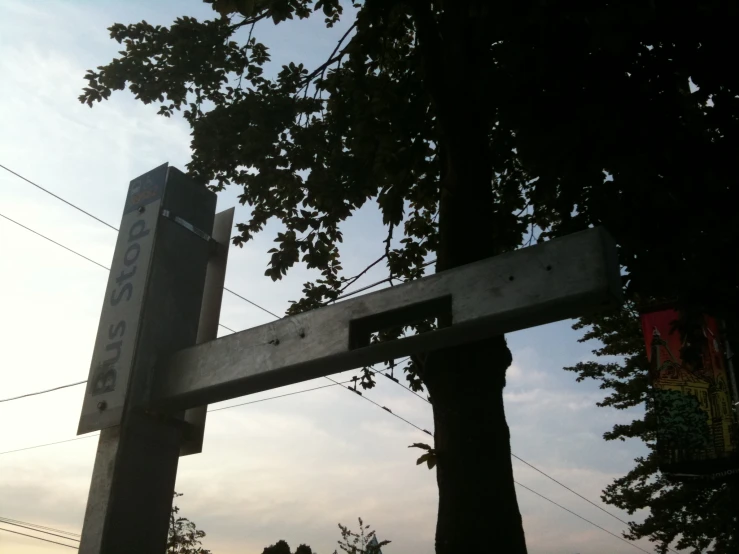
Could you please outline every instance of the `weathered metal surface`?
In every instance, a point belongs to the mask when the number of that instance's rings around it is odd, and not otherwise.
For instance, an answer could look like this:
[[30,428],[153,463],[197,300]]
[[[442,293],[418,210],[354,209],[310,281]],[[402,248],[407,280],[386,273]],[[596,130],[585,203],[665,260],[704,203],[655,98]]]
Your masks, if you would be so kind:
[[90,488],[79,550],[80,554],[120,554],[165,552],[170,509],[172,505],[182,431],[182,425],[138,413],[133,413],[126,416],[124,425],[103,429],[100,435]]
[[[177,352],[157,369],[152,398],[154,406],[180,409],[229,399],[411,354],[468,342],[473,340],[578,316],[615,306],[621,301],[621,280],[614,242],[603,229],[596,228],[502,255],[306,313],[286,318]],[[444,313],[451,314],[453,323],[450,327],[386,343],[369,344],[370,333],[381,329]]]
[[[228,253],[235,209],[231,208],[215,215],[212,238],[214,242],[206,273],[206,278],[197,336],[196,343],[200,344],[217,338],[227,263]],[[202,453],[205,426],[207,413],[207,405],[187,409],[183,418],[188,425],[187,432],[180,448],[180,456]]]

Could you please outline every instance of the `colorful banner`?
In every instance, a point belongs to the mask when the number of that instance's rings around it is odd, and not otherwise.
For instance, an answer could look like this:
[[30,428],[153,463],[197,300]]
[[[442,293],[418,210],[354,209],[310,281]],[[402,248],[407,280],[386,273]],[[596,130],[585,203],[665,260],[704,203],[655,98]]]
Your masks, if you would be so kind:
[[685,339],[674,326],[680,316],[677,311],[669,309],[641,314],[641,321],[650,367],[650,378],[653,388],[654,409],[657,419],[657,450],[663,472],[682,477],[709,477],[739,471],[736,426],[722,341],[716,319],[705,315],[702,324],[702,344],[694,345],[700,354],[690,363],[683,360],[681,354]]

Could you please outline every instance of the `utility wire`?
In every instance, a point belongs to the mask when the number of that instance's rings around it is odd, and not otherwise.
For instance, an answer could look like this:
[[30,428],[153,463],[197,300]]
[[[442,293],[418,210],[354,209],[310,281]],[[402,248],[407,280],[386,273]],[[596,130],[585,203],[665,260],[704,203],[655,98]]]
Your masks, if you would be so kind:
[[225,329],[231,332],[232,333],[236,333],[236,331],[232,329],[231,328],[219,323],[219,327],[220,326]]
[[5,219],[46,240],[78,256],[104,269],[109,271],[111,269],[76,251],[24,225],[0,213],[0,217]]
[[[73,203],[52,192],[20,174],[1,164],[1,168],[37,188],[102,224],[117,232],[118,228],[92,214]],[[231,290],[224,287],[225,290],[275,317],[280,318],[272,312]],[[369,286],[339,297],[336,300],[350,296],[378,285],[390,280],[390,277]],[[38,234],[49,241],[54,242],[54,241],[8,218],[6,218],[34,233]],[[62,245],[55,243],[96,264],[102,265]],[[361,273],[350,280],[352,285],[363,273]],[[437,261],[433,260],[421,266],[425,267]],[[382,258],[373,264],[374,265],[379,262]]]
[[341,386],[346,389],[357,394],[365,400],[386,411],[392,415],[397,418],[420,431],[425,433],[431,436],[431,433],[425,429],[424,429],[393,412],[388,408],[370,399],[354,389],[350,388],[339,382],[331,378],[326,376],[325,378],[334,383]]
[[15,523],[22,524],[26,525],[59,533],[70,535],[77,537],[81,536],[80,534],[62,530],[51,527],[40,525],[18,520],[2,517],[0,515],[0,520],[10,523],[10,522]]
[[[385,278],[360,288],[347,293],[341,295],[330,301],[331,302],[335,302],[355,295],[378,286],[387,282],[391,282],[395,278],[391,276]],[[425,263],[420,267],[424,268],[436,262],[436,258]],[[405,280],[402,282],[406,282],[409,280]]]
[[74,549],[78,549],[78,547],[51,540],[19,532],[4,528],[0,527],[0,531],[4,531],[15,534],[20,535],[42,541],[51,543],[63,546]]
[[[64,245],[6,216],[0,213],[0,217],[1,217],[40,237],[98,266],[110,272],[110,268],[80,253],[75,250]],[[225,288],[223,289],[245,301],[279,319],[279,316],[237,293],[230,289]],[[219,325],[233,333],[236,331],[219,323]],[[109,225],[113,229],[117,231],[117,229]],[[5,168],[1,164],[0,167]],[[84,210],[80,210],[85,214]],[[94,216],[90,216],[96,219]]]
[[208,413],[216,412],[232,408],[258,403],[285,397],[313,391],[332,387],[337,385],[341,385],[352,382],[354,380],[349,380],[342,382],[337,382],[333,384],[324,385],[303,390],[279,395],[262,399],[255,400],[237,404],[219,408],[208,410]]
[[13,453],[28,450],[33,449],[65,443],[75,441],[83,440],[99,436],[99,432],[98,434],[88,435],[82,437],[78,437],[55,442],[32,446],[8,451],[0,452],[0,455]]
[[[42,238],[104,269],[110,272],[110,268],[46,236],[0,213],[1,217]],[[86,380],[41,391],[4,399],[0,399],[0,403],[37,395],[46,393],[69,387],[75,386],[86,383]],[[248,302],[274,316],[274,314],[242,296],[224,287],[224,289]],[[233,333],[237,332],[219,322],[219,326]],[[0,165],[1,168],[8,169],[1,165]]]
[[511,456],[525,464],[546,477],[592,505],[622,523],[628,526],[628,522],[609,511],[603,508],[577,492],[546,473],[520,457],[512,453]]
[[515,484],[533,493],[547,501],[564,510],[614,537],[647,554],[651,554],[650,552],[642,548],[636,544],[606,529],[570,510],[545,496],[522,484],[514,480]]
[[13,523],[10,521],[0,517],[0,523],[14,526],[34,531],[39,533],[46,534],[67,540],[71,541],[80,542],[79,539],[68,537],[63,535],[50,532],[38,529],[17,523]]
[[[104,269],[109,272],[110,269],[102,264],[40,233],[0,213],[0,216],[30,232]],[[11,398],[0,400],[0,402],[4,402],[37,395],[77,385],[86,383],[85,380],[80,382],[74,383],[42,391],[26,394]],[[243,296],[228,288],[224,287],[224,290],[256,307],[278,319],[282,319],[278,315]],[[220,326],[232,333],[236,331],[220,323]],[[367,288],[367,287],[349,294],[355,294]],[[370,288],[380,283],[378,283],[369,286]]]
[[281,317],[261,306],[241,295],[228,288],[224,287],[224,290],[254,306],[278,319],[281,319]]
[[[371,372],[376,373],[374,374],[382,375],[386,377],[391,381],[402,388],[410,392],[422,400],[431,405],[431,402],[426,398],[425,398],[410,388],[405,386],[398,381],[394,378],[384,373],[382,373],[373,369],[369,368]],[[401,363],[403,362],[398,362]]]
[[[330,387],[337,385],[331,384],[293,392],[237,404],[225,407],[217,408],[208,411],[208,413],[215,412],[246,405],[258,403],[303,393]],[[61,444],[74,441],[83,440],[99,436],[99,433],[79,437],[50,443],[49,443],[22,448],[4,452],[0,452],[0,455],[13,453],[33,449],[49,446]],[[354,381],[350,380],[341,383],[337,382],[335,383],[341,385]]]
[[0,168],[1,168],[41,190],[75,209],[114,230],[118,232],[118,229],[112,225],[90,213],[41,186],[27,178],[19,174],[0,163]]
[[83,384],[84,384],[88,381],[86,380],[78,382],[52,388],[37,392],[25,394],[13,397],[2,399],[0,399],[0,403],[6,402],[19,399],[42,394],[66,388]]

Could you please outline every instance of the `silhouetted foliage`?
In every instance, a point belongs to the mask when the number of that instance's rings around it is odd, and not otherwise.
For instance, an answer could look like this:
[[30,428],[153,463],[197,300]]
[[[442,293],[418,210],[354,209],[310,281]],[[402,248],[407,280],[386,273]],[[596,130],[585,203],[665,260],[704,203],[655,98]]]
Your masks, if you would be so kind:
[[[167,544],[167,554],[211,554],[210,550],[202,548],[201,543],[201,539],[205,537],[206,533],[202,530],[198,530],[195,523],[184,517],[178,516],[180,509],[175,505],[172,506],[170,517],[170,523]],[[183,495],[175,492],[173,498],[177,498]]]
[[[370,525],[365,525],[361,517],[358,518],[359,532],[354,532],[342,524],[338,524],[341,532],[342,539],[338,542],[340,549],[348,554],[379,554],[382,547],[392,542],[387,540],[379,542],[376,538],[376,532],[370,529]],[[336,550],[333,554],[337,554]]]
[[[284,540],[280,540],[275,544],[265,548],[261,554],[293,554],[291,551],[289,546]],[[301,544],[296,550],[294,554],[313,554],[311,549],[308,545]]]

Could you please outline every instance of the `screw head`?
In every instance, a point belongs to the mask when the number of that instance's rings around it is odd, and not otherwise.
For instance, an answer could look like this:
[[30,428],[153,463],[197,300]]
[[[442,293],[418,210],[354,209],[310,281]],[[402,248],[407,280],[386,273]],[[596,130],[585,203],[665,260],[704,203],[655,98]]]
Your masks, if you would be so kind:
[[138,213],[143,213],[145,210],[145,206],[140,206],[138,209]]
[[107,404],[105,401],[101,401],[97,403],[97,408],[102,411],[103,410],[105,410],[107,406]]

